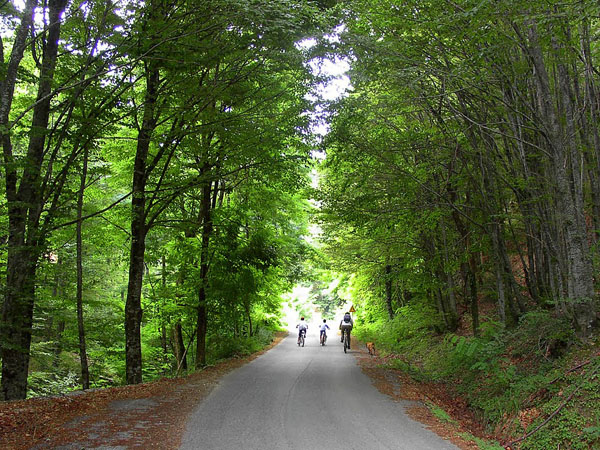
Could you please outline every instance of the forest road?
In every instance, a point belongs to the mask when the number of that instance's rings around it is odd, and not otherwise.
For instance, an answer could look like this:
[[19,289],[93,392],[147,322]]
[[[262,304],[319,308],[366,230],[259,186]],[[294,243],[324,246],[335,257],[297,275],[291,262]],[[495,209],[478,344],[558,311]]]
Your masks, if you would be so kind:
[[345,355],[338,336],[331,332],[325,347],[319,345],[317,334],[309,334],[304,348],[296,346],[296,337],[292,333],[278,345],[257,359],[225,376],[214,390],[192,414],[188,420],[180,449],[191,450],[226,449],[269,450],[294,449],[360,450],[399,449],[414,450],[437,449],[457,449],[454,445],[442,439],[419,423],[409,418],[405,412],[405,405],[394,401],[377,390],[368,376],[363,373],[352,355],[352,350]]

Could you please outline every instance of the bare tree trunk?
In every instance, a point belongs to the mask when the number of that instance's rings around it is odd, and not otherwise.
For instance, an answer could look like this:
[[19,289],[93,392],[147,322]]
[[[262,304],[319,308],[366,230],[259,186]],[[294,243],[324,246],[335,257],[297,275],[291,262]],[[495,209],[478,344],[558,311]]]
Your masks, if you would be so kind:
[[600,122],[600,115],[597,91],[594,81],[594,68],[592,62],[589,31],[590,29],[589,21],[584,18],[581,28],[581,47],[585,65],[585,98],[584,105],[589,111],[589,121],[584,118],[584,121],[590,125],[585,127],[592,132],[585,135],[592,135],[593,146],[590,157],[589,177],[591,185],[592,207],[593,212],[592,217],[595,232],[594,233],[596,243],[600,238],[600,133],[597,126]]
[[87,176],[88,160],[88,148],[87,145],[84,149],[83,163],[80,186],[77,203],[76,247],[77,283],[76,292],[77,314],[79,345],[79,349],[81,368],[81,380],[83,390],[89,389],[89,371],[87,357],[83,310],[83,258],[82,225],[82,215],[85,189]]
[[[206,296],[200,295],[198,300],[204,302],[198,306],[197,309],[197,343],[195,367],[197,369],[204,367],[206,364],[206,338],[208,323],[206,300]],[[205,294],[205,290],[201,288],[201,293]]]
[[532,23],[529,28],[530,54],[534,66],[540,106],[542,112],[547,121],[546,128],[548,135],[548,146],[552,151],[552,161],[556,179],[556,192],[558,207],[557,213],[559,224],[564,231],[564,237],[567,268],[567,294],[573,303],[574,322],[580,333],[586,335],[590,333],[592,324],[595,318],[595,308],[592,300],[595,296],[593,285],[592,270],[585,227],[582,192],[579,179],[579,160],[574,139],[573,108],[569,91],[567,70],[564,64],[558,63],[558,86],[562,106],[566,109],[562,113],[567,129],[562,129],[560,117],[553,100],[548,74],[539,42],[536,25]]
[[58,323],[56,332],[55,336],[56,342],[54,349],[53,361],[52,365],[54,369],[58,369],[60,362],[60,356],[62,352],[63,348],[63,342],[62,344],[63,335],[66,326],[66,322],[64,320],[60,320]]
[[392,320],[394,317],[394,312],[392,302],[393,302],[392,293],[392,268],[390,264],[385,265],[385,295],[386,307],[388,314],[389,319]]
[[175,354],[177,362],[177,368],[184,371],[188,371],[187,359],[185,353],[185,345],[183,340],[183,336],[181,324],[181,320],[178,320],[175,325],[173,331],[174,335],[173,337],[175,350]]
[[244,301],[244,307],[246,314],[246,318],[247,316],[249,330],[248,331],[248,337],[252,337],[253,335],[253,327],[251,315],[250,305],[249,300],[246,295],[246,297]]
[[[9,132],[3,129],[3,147],[6,175],[6,193],[9,221],[9,231],[6,293],[2,311],[2,389],[3,400],[22,399],[26,397],[30,347],[31,342],[37,261],[43,250],[43,236],[39,235],[38,227],[44,199],[40,188],[43,157],[50,112],[51,93],[58,50],[62,14],[67,0],[54,0],[49,2],[49,25],[44,47],[36,104],[33,109],[32,126],[21,181],[17,190],[18,171],[14,163]],[[3,82],[0,109],[0,125],[7,126],[13,96],[17,70],[23,55],[25,41],[32,20],[35,1],[29,1],[16,37],[14,50],[9,62],[7,76]]]
[[164,362],[167,363],[169,359],[167,341],[167,329],[165,321],[164,312],[164,298],[166,291],[166,259],[164,255],[163,255],[161,263],[162,263],[161,272],[161,279],[162,293],[161,297],[163,298],[162,303],[163,308],[161,308],[161,345],[163,350],[163,354]]
[[[470,247],[470,235],[459,214],[454,208],[451,214],[455,223],[458,232],[464,245],[465,252],[467,253],[468,262],[464,268],[466,270],[465,277],[465,288],[468,289],[470,308],[472,319],[473,332],[476,337],[479,333],[479,319],[478,296],[476,272],[477,272],[477,263],[474,255]],[[456,195],[454,191],[449,191],[452,198]],[[451,200],[455,203],[455,197]]]
[[[201,216],[202,229],[201,240],[200,271],[200,283],[198,295],[197,320],[197,330],[196,334],[197,342],[195,368],[203,367],[206,363],[206,336],[208,324],[207,305],[206,289],[208,281],[209,261],[209,248],[212,231],[211,205],[212,203],[211,199],[212,191],[210,181],[206,181],[203,187],[202,195]],[[209,173],[206,168],[203,173]]]
[[132,198],[131,241],[130,255],[129,278],[125,311],[126,357],[126,379],[128,384],[142,383],[141,325],[142,315],[141,301],[142,284],[144,269],[145,241],[148,229],[146,223],[146,187],[148,179],[147,166],[147,161],[152,133],[156,126],[155,112],[160,80],[158,68],[151,62],[147,65],[146,82],[146,93],[145,97],[143,122],[138,134],[133,177]]
[[[55,334],[54,338],[56,342],[54,350],[53,364],[53,368],[57,369],[59,367],[60,359],[60,354],[62,353],[63,345],[62,339],[66,324],[65,320],[61,319],[57,326],[57,330]],[[55,277],[55,281],[53,289],[53,297],[58,298],[63,298],[64,293],[60,275],[58,272]],[[59,268],[62,264],[62,260],[59,257],[57,264]]]
[[576,135],[575,112],[569,85],[569,78],[566,66],[560,63],[559,68],[560,84],[567,117],[566,122],[566,135],[570,137],[567,149],[571,165],[569,197],[572,207],[568,212],[571,216],[566,221],[574,220],[566,227],[567,243],[567,252],[569,256],[569,296],[573,301],[573,313],[576,327],[582,335],[587,336],[592,332],[592,327],[596,319],[596,313],[597,309],[593,281],[593,269],[588,240],[584,206],[583,177],[581,155],[574,140]]

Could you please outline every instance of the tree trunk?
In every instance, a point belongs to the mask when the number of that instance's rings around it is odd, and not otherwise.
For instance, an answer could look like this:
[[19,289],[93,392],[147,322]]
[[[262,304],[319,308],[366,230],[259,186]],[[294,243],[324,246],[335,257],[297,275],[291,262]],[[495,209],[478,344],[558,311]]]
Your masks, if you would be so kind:
[[126,384],[136,384],[142,382],[141,325],[142,316],[141,299],[144,268],[145,240],[147,234],[146,215],[146,185],[148,180],[147,167],[147,161],[152,133],[156,126],[155,111],[160,80],[159,71],[152,63],[148,63],[146,77],[146,92],[144,106],[143,122],[138,134],[132,186],[132,208],[130,262],[128,288],[125,309],[126,359]]
[[[9,221],[8,255],[6,269],[7,274],[6,293],[2,313],[2,395],[5,400],[22,399],[26,397],[30,347],[32,329],[37,261],[43,250],[43,236],[39,236],[38,226],[44,200],[40,187],[44,148],[49,120],[52,84],[57,57],[61,23],[60,18],[65,8],[66,0],[49,1],[49,26],[44,46],[36,104],[33,110],[32,125],[24,168],[20,184],[17,191],[18,173],[13,161],[12,146],[8,130],[3,130],[3,147],[6,175],[6,193]],[[15,45],[16,54],[12,55],[8,67],[9,72],[3,83],[0,110],[0,120],[5,127],[8,123],[8,116],[12,102],[16,72],[22,56],[24,42],[32,19],[32,10],[26,9],[21,27],[17,33]],[[25,7],[32,7],[37,3],[31,0]]]
[[472,324],[474,337],[479,335],[479,318],[478,299],[478,295],[476,278],[476,274],[474,264],[472,263],[473,257],[470,258],[468,279],[470,280],[469,287],[470,303],[470,307],[472,319]]
[[83,310],[83,258],[82,225],[82,218],[84,195],[87,177],[88,159],[88,147],[86,146],[84,150],[83,163],[80,186],[77,203],[76,250],[77,278],[76,296],[79,345],[79,349],[81,368],[81,381],[83,390],[89,389],[89,371],[87,357]]
[[[34,14],[38,1],[36,0],[27,0],[20,24],[15,34],[13,46],[3,79],[0,82],[0,124],[4,127],[8,126],[9,122],[9,114],[11,110],[18,70],[24,54],[24,51],[28,44],[27,40],[33,20]],[[3,62],[5,61],[4,54],[4,43],[0,38],[0,43],[2,43],[2,48],[0,48],[0,53]],[[9,136],[9,131],[3,128],[0,132],[3,138]],[[12,151],[9,152],[10,160],[5,160],[6,165],[12,161]],[[10,149],[4,148],[5,154]],[[15,171],[14,166],[8,170]]]
[[166,294],[166,259],[164,255],[161,259],[161,274],[162,300],[161,317],[161,346],[163,350],[163,354],[164,362],[168,363],[169,359],[167,341],[167,332],[166,321],[164,315],[164,297]]
[[392,278],[391,274],[392,272],[392,268],[390,264],[385,265],[385,295],[386,307],[388,314],[389,319],[391,320],[394,318],[394,314],[392,302],[393,301],[392,294]]
[[[584,218],[582,191],[577,171],[579,158],[574,140],[573,108],[569,91],[567,67],[560,61],[558,65],[558,85],[561,103],[565,111],[557,111],[550,87],[549,77],[538,38],[536,26],[532,23],[529,28],[530,54],[534,66],[540,107],[546,121],[547,143],[552,152],[552,160],[556,182],[556,192],[558,208],[557,213],[559,227],[564,230],[564,240],[566,256],[567,274],[567,293],[573,304],[572,309],[575,325],[581,335],[589,335],[595,316],[593,278]],[[564,129],[560,122],[565,123]],[[563,118],[562,122],[559,113]]]
[[591,186],[592,206],[593,213],[592,218],[594,226],[594,239],[596,243],[600,238],[600,134],[598,127],[600,116],[598,101],[597,89],[594,82],[595,77],[590,43],[590,25],[588,20],[584,18],[581,28],[581,47],[585,65],[585,98],[584,105],[589,111],[589,126],[584,127],[592,130],[591,133],[583,131],[586,135],[592,134],[593,148],[591,152],[590,159],[589,177]]
[[177,361],[177,368],[179,372],[179,368],[184,371],[188,371],[187,358],[185,352],[185,345],[183,340],[183,336],[181,324],[181,320],[178,320],[174,327],[173,334],[174,332],[174,340],[175,354]]
[[244,307],[246,314],[246,315],[248,322],[248,328],[249,326],[248,333],[248,337],[252,337],[253,335],[253,327],[251,315],[250,304],[247,294],[246,297],[244,301]]
[[206,336],[208,323],[206,301],[206,297],[204,296],[205,290],[201,287],[199,299],[200,303],[197,308],[197,342],[195,368],[198,369],[204,367],[206,364]]
[[[200,283],[198,295],[197,320],[197,330],[196,334],[197,342],[195,367],[199,368],[206,365],[206,337],[208,321],[207,314],[207,304],[206,289],[208,280],[209,262],[209,247],[212,230],[211,207],[211,198],[212,190],[210,181],[206,181],[203,187],[202,198],[202,202],[200,215],[202,226],[200,266]],[[205,175],[209,171],[205,169],[204,171]]]
[[[456,209],[453,209],[451,214],[455,223],[458,232],[464,245],[465,251],[467,254],[468,264],[464,265],[465,274],[465,288],[468,289],[471,315],[472,315],[472,322],[473,332],[476,337],[479,333],[479,315],[478,302],[477,279],[477,263],[474,255],[470,247],[470,237],[469,232]],[[450,191],[452,198],[452,202],[455,203],[455,195],[454,191]]]
[[[55,342],[53,362],[53,368],[56,369],[59,367],[60,359],[60,355],[62,352],[63,346],[62,339],[66,324],[65,320],[61,319],[57,326],[57,330],[54,336]],[[55,281],[53,291],[53,297],[62,299],[64,294],[63,289],[63,285],[61,279],[61,275],[58,271],[62,264],[62,261],[59,257],[57,264],[58,265],[57,272],[55,276]]]
[[442,271],[445,275],[447,283],[447,300],[449,308],[449,318],[448,322],[450,331],[455,331],[458,327],[459,323],[458,318],[458,313],[455,294],[455,288],[453,275],[449,270],[449,258],[448,245],[446,231],[446,226],[443,221],[441,224],[442,237],[443,241],[442,243],[444,251],[444,264],[442,268]]
[[63,346],[62,342],[63,336],[64,331],[66,326],[66,322],[64,320],[60,320],[58,323],[56,332],[55,336],[56,342],[54,349],[53,361],[52,365],[54,369],[58,369],[60,362],[60,356],[62,352]]

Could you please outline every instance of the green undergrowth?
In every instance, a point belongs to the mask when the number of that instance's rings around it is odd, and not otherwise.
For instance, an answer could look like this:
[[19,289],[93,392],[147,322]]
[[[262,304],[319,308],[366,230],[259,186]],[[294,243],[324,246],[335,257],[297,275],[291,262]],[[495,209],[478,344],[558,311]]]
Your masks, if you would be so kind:
[[250,337],[222,337],[214,336],[209,343],[209,361],[212,363],[233,357],[241,357],[248,356],[263,349],[273,341],[274,331],[266,328],[261,328],[256,334]]
[[[53,372],[45,371],[37,368],[42,365],[37,360],[28,378],[29,391],[28,398],[57,395],[81,389],[78,355],[70,352],[63,352],[60,357],[60,369]],[[276,332],[281,330],[274,327],[261,327],[252,337],[242,336],[237,337],[209,335],[207,341],[207,365],[210,366],[231,358],[242,358],[262,350],[272,343]],[[115,358],[97,362],[90,352],[90,388],[103,388],[125,384],[124,372],[125,368],[122,359],[118,356],[123,352],[115,350]],[[186,375],[186,371],[177,368],[172,362],[163,357],[164,352],[159,343],[145,343],[144,350],[143,378],[145,382],[162,378]],[[195,345],[188,345],[187,361],[189,369],[187,373],[193,372],[195,351]]]
[[451,334],[437,335],[429,312],[417,306],[403,307],[392,321],[382,320],[358,326],[355,333],[362,341],[375,341],[379,350],[386,358],[388,367],[402,370],[418,381],[445,382],[455,395],[464,398],[486,428],[505,442],[510,442],[534,430],[551,416],[550,420],[513,448],[530,449],[564,448],[575,449],[600,449],[600,360],[598,356],[598,341],[583,343],[570,331],[570,324],[546,311],[536,311],[526,314],[515,328],[507,330],[497,322],[483,322],[479,337]]

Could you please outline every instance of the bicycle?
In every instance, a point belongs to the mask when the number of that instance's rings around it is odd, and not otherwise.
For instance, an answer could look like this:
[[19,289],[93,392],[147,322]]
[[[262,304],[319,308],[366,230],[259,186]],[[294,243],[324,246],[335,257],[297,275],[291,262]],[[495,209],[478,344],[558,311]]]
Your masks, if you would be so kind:
[[306,330],[302,330],[298,339],[298,346],[300,346],[304,347],[305,343],[305,338]]
[[347,351],[350,347],[349,340],[349,332],[347,329],[343,329],[345,330],[342,330],[343,336],[343,347],[344,353],[347,353]]
[[327,340],[327,336],[326,333],[322,333],[320,337],[320,342],[321,346],[325,346],[326,340]]

